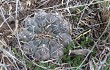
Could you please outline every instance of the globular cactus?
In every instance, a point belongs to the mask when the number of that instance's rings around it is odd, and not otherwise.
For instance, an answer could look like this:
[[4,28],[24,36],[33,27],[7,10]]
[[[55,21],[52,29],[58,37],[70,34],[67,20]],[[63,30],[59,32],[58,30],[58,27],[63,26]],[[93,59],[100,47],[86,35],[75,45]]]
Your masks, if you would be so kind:
[[63,55],[63,48],[66,47],[67,47],[68,43],[70,43],[72,41],[70,33],[70,24],[65,20],[64,20],[62,16],[55,13],[47,13],[43,10],[39,10],[41,11],[36,12],[34,16],[35,17],[29,17],[24,20],[24,28],[20,33],[19,31],[19,36],[20,40],[25,42],[27,42],[22,45],[22,47],[23,49],[26,54],[31,55],[37,59],[35,60],[47,60],[51,58],[55,58],[56,59]]

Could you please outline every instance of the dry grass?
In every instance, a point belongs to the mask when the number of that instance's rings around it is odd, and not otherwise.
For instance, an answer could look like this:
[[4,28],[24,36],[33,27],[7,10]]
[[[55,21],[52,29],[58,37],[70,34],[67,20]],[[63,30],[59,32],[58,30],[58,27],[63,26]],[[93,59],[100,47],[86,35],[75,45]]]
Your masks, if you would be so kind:
[[[0,0],[0,70],[47,70],[45,69],[50,70],[54,69],[57,70],[72,70],[109,70],[110,68],[110,22],[109,15],[110,17],[110,9],[109,4],[110,4],[109,0],[26,0]],[[71,23],[71,34],[73,41],[74,44],[71,44],[71,43],[67,46],[66,51],[64,48],[64,56],[58,61],[51,59],[47,61],[39,61],[39,62],[34,59],[31,59],[31,57],[26,55],[22,49],[20,40],[19,39],[18,34],[21,29],[22,31],[23,25],[23,21],[28,17],[33,15],[38,9],[42,9],[49,13],[50,12],[54,12],[60,14],[62,14],[66,20],[70,23]],[[78,49],[81,49],[81,52],[80,51],[76,51],[74,55],[69,55],[69,51],[72,50],[74,51]],[[83,55],[79,56],[79,53],[83,52],[86,52],[82,49],[85,49],[90,50],[85,54],[81,54]]]

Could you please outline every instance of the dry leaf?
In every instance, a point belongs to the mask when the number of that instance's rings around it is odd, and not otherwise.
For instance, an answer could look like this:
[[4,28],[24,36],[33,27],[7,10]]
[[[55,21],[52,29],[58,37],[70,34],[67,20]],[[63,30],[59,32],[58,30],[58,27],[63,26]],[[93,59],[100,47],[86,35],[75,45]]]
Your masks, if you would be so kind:
[[89,61],[90,70],[94,70],[94,66],[92,61]]
[[85,49],[77,49],[73,50],[69,50],[69,55],[75,54],[76,55],[85,55],[91,50]]

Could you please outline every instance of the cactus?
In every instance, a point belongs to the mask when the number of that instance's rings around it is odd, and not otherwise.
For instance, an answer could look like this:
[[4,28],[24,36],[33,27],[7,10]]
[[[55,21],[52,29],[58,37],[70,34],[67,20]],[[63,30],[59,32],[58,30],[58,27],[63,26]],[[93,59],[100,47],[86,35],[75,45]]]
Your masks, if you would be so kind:
[[22,46],[23,49],[26,54],[31,55],[35,58],[37,59],[35,60],[47,60],[51,58],[57,59],[61,56],[63,55],[63,48],[66,47],[67,47],[68,43],[70,43],[72,41],[70,33],[70,24],[65,20],[64,20],[62,16],[55,13],[47,13],[43,10],[39,10],[41,11],[36,12],[34,16],[35,17],[28,17],[25,19],[23,25],[24,23],[24,29],[20,32],[19,33],[19,37],[20,41],[24,41],[26,43],[22,44]]

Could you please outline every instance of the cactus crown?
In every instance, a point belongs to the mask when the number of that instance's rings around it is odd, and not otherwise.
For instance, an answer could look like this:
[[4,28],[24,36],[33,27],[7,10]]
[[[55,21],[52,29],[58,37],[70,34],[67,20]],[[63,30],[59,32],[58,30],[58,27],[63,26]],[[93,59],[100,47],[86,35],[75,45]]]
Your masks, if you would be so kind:
[[34,16],[35,17],[29,17],[24,20],[24,27],[23,31],[19,32],[19,38],[23,41],[28,42],[22,45],[24,50],[26,54],[34,56],[37,60],[48,60],[50,58],[58,58],[63,55],[63,47],[66,47],[68,43],[72,41],[70,34],[69,35],[70,29],[70,24],[59,15],[58,15],[55,13],[47,13],[43,10],[39,10],[41,11],[36,12]]

